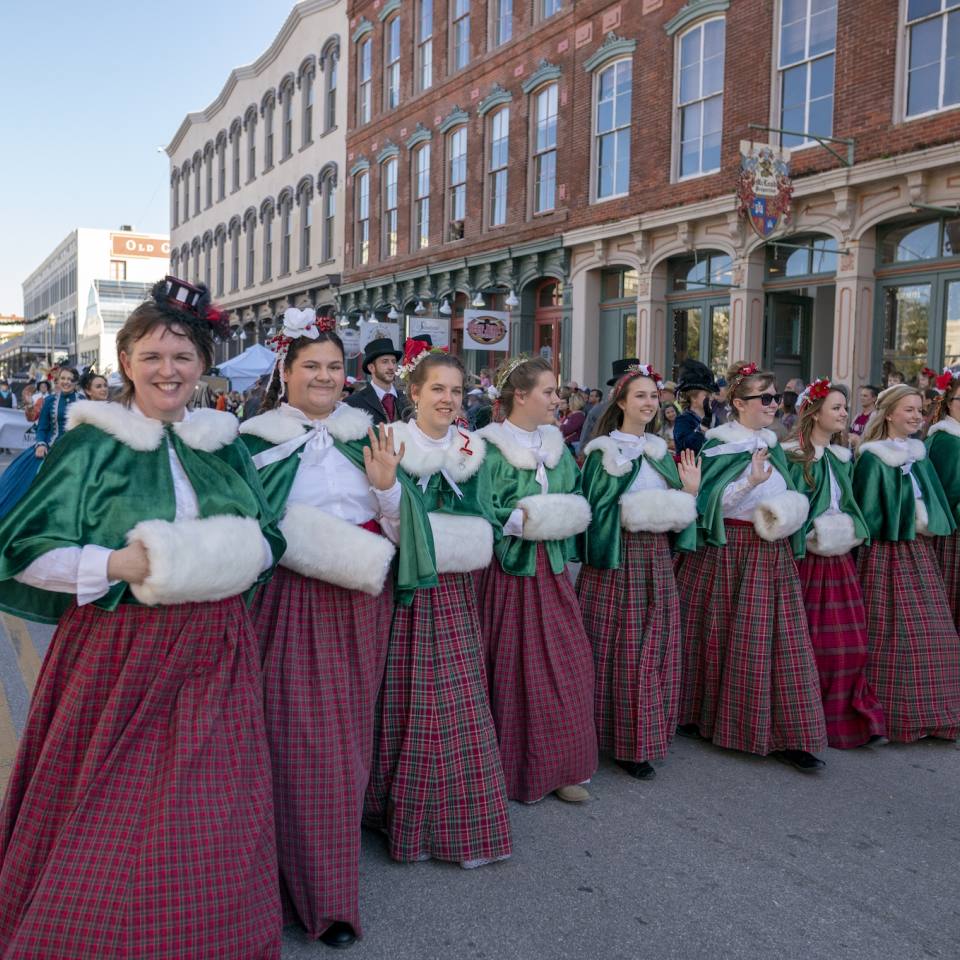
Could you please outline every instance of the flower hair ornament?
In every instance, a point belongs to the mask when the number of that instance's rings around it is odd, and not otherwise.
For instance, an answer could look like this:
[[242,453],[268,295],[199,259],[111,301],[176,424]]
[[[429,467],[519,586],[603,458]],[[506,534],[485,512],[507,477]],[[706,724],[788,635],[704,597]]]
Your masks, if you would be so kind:
[[954,379],[960,378],[960,369],[954,367],[946,366],[941,375],[935,375],[933,371],[929,371],[926,367],[922,372],[927,374],[932,381],[934,386],[941,394],[945,394],[950,387]]
[[732,380],[728,394],[732,395],[743,380],[754,375],[758,372],[758,367],[755,361],[747,364],[740,366]]
[[317,317],[314,308],[299,309],[291,307],[284,312],[280,331],[266,341],[266,345],[277,355],[273,373],[281,377],[281,397],[286,395],[286,384],[279,372],[284,363],[289,349],[293,341],[304,337],[310,340],[316,340],[321,333],[335,333],[336,321],[331,317]]
[[158,309],[167,316],[180,322],[195,325],[207,326],[215,339],[225,339],[229,337],[230,329],[226,314],[211,303],[209,289],[203,284],[193,284],[168,274],[163,280],[157,282],[151,289],[151,298]]
[[798,398],[797,403],[797,408],[800,412],[808,403],[818,400],[826,398],[833,388],[832,383],[828,377],[824,377],[814,381],[805,388]]
[[658,390],[661,391],[665,385],[661,374],[655,371],[651,364],[631,364],[615,386],[615,393],[619,394],[620,392],[631,379],[637,376],[642,376],[653,380]]
[[399,377],[406,382],[412,375],[419,363],[427,356],[431,354],[449,354],[449,347],[434,346],[423,340],[409,338],[405,341],[403,362],[398,370]]

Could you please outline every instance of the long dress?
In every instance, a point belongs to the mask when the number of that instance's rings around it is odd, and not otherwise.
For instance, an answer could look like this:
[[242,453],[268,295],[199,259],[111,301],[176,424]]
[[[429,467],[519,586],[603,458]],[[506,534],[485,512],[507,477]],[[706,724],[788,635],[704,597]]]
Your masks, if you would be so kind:
[[[275,878],[276,858],[270,774],[255,637],[241,595],[267,571],[283,546],[232,417],[200,410],[170,429],[118,404],[79,402],[73,406],[72,428],[53,450],[27,496],[0,523],[0,606],[12,614],[59,624],[43,663],[0,818],[0,957],[11,960],[156,960],[187,956],[274,960],[280,956],[281,913]],[[110,552],[129,538],[146,546],[151,575],[139,586],[108,582],[106,572]]]
[[[798,489],[806,495],[811,505],[807,520],[796,536],[798,552],[802,555],[797,563],[820,682],[829,746],[840,749],[857,747],[886,734],[883,710],[867,679],[869,643],[863,599],[852,549],[868,537],[868,527],[852,493],[852,456],[849,448],[833,445],[817,449],[814,461],[805,464],[791,459],[791,473]],[[798,447],[794,441],[783,445],[789,454]]]
[[0,517],[5,516],[26,494],[44,461],[36,456],[37,447],[42,444],[49,450],[65,433],[70,409],[79,396],[75,392],[48,395],[44,400],[38,417],[35,443],[25,448],[8,466],[0,479]]
[[945,493],[920,441],[881,440],[861,444],[853,478],[853,493],[867,521],[872,542],[859,550],[858,567],[866,610],[869,641],[868,679],[883,707],[887,722],[887,735],[892,741],[911,742],[927,736],[955,739],[960,733],[960,644],[941,576],[938,572],[933,540],[951,535],[956,528]]
[[[749,430],[733,420],[708,432],[703,451],[703,473],[698,501],[700,550],[683,555],[678,562],[677,588],[687,603],[683,626],[684,662],[681,724],[695,724],[702,735],[718,746],[761,755],[780,750],[818,751],[828,745],[816,667],[797,571],[789,539],[807,519],[807,499],[795,491],[784,454],[771,430]],[[752,454],[759,446],[768,449],[772,476],[751,490],[746,483]]]
[[[960,422],[948,416],[933,424],[928,431],[926,444],[929,459],[936,472],[945,493],[954,523],[960,523]],[[960,527],[949,535],[934,537],[934,550],[956,627],[960,632]]]
[[429,514],[439,579],[436,586],[415,591],[412,605],[398,607],[393,622],[384,679],[377,705],[373,769],[366,797],[365,821],[386,831],[391,857],[408,862],[436,858],[473,866],[509,856],[512,850],[504,780],[486,687],[480,629],[472,578],[473,571],[487,567],[492,557],[493,532],[481,509],[480,469],[486,452],[482,438],[452,428],[442,440],[430,439],[412,422],[393,426],[394,444],[406,446],[401,468],[412,478]]
[[670,532],[680,534],[680,550],[696,547],[696,498],[682,491],[676,464],[662,439],[650,433],[640,437],[614,430],[609,436],[597,438],[587,446],[581,487],[592,511],[591,525],[580,538],[579,554],[584,562],[576,584],[586,631],[592,645],[596,675],[594,712],[599,748],[619,760],[637,762],[664,759],[678,724],[682,664],[680,607],[671,554]]
[[479,579],[478,598],[491,704],[509,798],[533,803],[559,787],[586,782],[597,767],[597,744],[592,715],[594,672],[591,651],[574,589],[565,568],[574,551],[574,539],[589,523],[589,506],[579,493],[580,479],[576,464],[556,426],[543,426],[530,433],[508,422],[488,425],[480,434],[489,444],[483,470],[488,472],[495,558]]
[[[241,429],[288,544],[275,577],[255,595],[251,611],[261,650],[267,729],[272,760],[280,879],[286,922],[299,921],[311,938],[317,938],[334,922],[348,923],[361,936],[359,893],[360,828],[373,747],[374,708],[383,673],[394,605],[388,581],[395,548],[384,532],[396,539],[401,525],[411,546],[416,539],[409,523],[402,523],[404,498],[410,515],[419,505],[400,485],[374,496],[364,473],[362,452],[371,420],[365,412],[340,404],[325,421],[310,422],[299,410],[286,404],[244,422]],[[428,565],[427,581],[433,572],[429,555],[419,558]]]

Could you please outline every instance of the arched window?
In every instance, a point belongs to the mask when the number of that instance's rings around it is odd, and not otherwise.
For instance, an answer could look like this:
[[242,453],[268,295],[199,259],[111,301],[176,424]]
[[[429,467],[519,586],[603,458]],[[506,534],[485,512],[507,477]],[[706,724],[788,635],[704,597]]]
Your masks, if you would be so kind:
[[366,265],[369,261],[369,172],[365,170],[357,174],[354,183],[355,206],[356,210],[355,227],[355,261],[357,265]]
[[225,130],[221,130],[216,139],[215,150],[217,159],[218,175],[217,198],[218,202],[225,198],[226,190],[226,156],[227,134]]
[[270,90],[263,97],[260,110],[264,127],[264,173],[272,168],[274,163],[274,130],[275,96],[274,90]]
[[467,128],[462,126],[450,132],[447,138],[447,218],[449,225],[449,240],[463,239],[466,209],[467,144]]
[[243,229],[246,235],[245,252],[245,287],[252,287],[255,283],[255,260],[256,240],[255,233],[257,216],[255,209],[251,208],[245,212],[243,225]]
[[181,172],[181,180],[183,187],[183,222],[188,221],[190,216],[190,175],[191,165],[189,160],[184,163]]
[[396,108],[400,101],[400,18],[398,14],[385,22],[383,38],[384,46],[384,108],[388,110]]
[[178,276],[179,262],[180,258],[178,249],[173,249],[171,253],[170,262],[170,271],[173,276]]
[[281,84],[279,88],[279,98],[282,110],[281,131],[282,143],[281,162],[287,159],[292,155],[293,134],[293,101],[294,81],[292,76],[288,76]]
[[372,39],[368,36],[361,40],[358,47],[357,66],[357,124],[361,125],[369,122],[372,115]]
[[430,220],[430,202],[431,182],[430,178],[431,160],[431,146],[429,142],[416,147],[413,157],[413,208],[411,221],[413,225],[413,246],[415,250],[423,249],[429,246]]
[[199,150],[195,152],[193,159],[192,169],[194,188],[194,194],[193,207],[195,216],[199,214],[201,210],[201,178],[202,156]]
[[256,177],[256,140],[257,108],[252,104],[247,110],[244,120],[244,125],[247,135],[247,183],[252,182]]
[[261,205],[260,218],[263,230],[262,282],[266,282],[272,279],[273,255],[273,242],[274,220],[275,213],[273,201],[269,199]]
[[306,177],[298,184],[297,203],[300,209],[300,252],[299,265],[300,269],[307,269],[311,263],[312,202],[314,193],[312,177]]
[[279,202],[281,229],[280,276],[285,276],[290,273],[291,267],[292,214],[293,196],[292,191],[288,188],[280,195]]
[[171,223],[173,227],[177,227],[180,222],[180,178],[179,171],[175,169],[172,173],[171,178]]
[[492,227],[501,226],[506,223],[509,155],[509,135],[510,107],[503,107],[491,115],[489,123],[488,212],[488,225]]
[[226,230],[223,224],[217,227],[214,237],[217,264],[216,271],[216,296],[223,296],[225,281],[225,252]]
[[202,246],[204,257],[203,281],[208,289],[212,289],[212,254],[213,240],[211,231],[207,231],[204,235],[202,241]]
[[325,82],[324,107],[324,132],[332,130],[336,125],[336,102],[338,79],[339,53],[339,44],[332,47],[326,55],[324,72]]
[[381,244],[381,258],[387,258],[395,256],[398,251],[398,163],[397,158],[393,157],[383,162],[381,166],[380,188],[381,204],[381,227],[382,231]]
[[241,229],[240,217],[236,216],[230,220],[229,230],[231,251],[231,261],[230,288],[231,292],[236,292],[239,288],[239,261],[240,257],[239,246],[239,237]]
[[213,176],[214,154],[214,147],[212,141],[208,141],[204,149],[205,187],[205,208],[207,209],[211,207],[213,203]]
[[201,246],[200,238],[194,238],[191,244],[192,262],[192,279],[194,283],[200,282],[200,272],[201,268],[200,264]]
[[313,123],[316,68],[314,58],[311,56],[301,64],[297,82],[301,90],[301,150],[313,142]]
[[231,167],[232,165],[232,183],[231,192],[235,192],[240,189],[241,170],[240,149],[240,140],[242,125],[240,119],[236,118],[232,123],[229,136],[232,146]]
[[321,172],[318,180],[322,211],[322,229],[321,258],[322,262],[327,262],[335,259],[335,230],[337,177],[335,164],[328,164]]
[[533,187],[533,214],[554,210],[556,203],[558,105],[558,84],[550,83],[533,93],[533,116],[534,120],[532,169]]

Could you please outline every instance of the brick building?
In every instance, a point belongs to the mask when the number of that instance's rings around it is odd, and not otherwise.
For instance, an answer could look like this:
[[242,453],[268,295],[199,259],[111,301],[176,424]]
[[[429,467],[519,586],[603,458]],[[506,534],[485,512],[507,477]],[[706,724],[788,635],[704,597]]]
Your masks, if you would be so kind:
[[[633,352],[669,372],[686,355],[698,356],[719,370],[732,358],[759,358],[783,379],[829,372],[852,385],[878,379],[886,363],[912,373],[960,355],[960,0],[453,0],[352,0],[348,6],[350,48],[346,204],[353,217],[345,238],[341,310],[349,317],[412,312],[418,301],[439,316],[452,308],[452,345],[460,346],[463,310],[473,301],[511,310],[512,347],[552,357],[559,374],[591,384],[607,379],[611,359]],[[792,219],[766,241],[738,216],[735,195],[742,139],[790,148],[794,186]],[[496,358],[471,352],[467,359],[474,370]]]

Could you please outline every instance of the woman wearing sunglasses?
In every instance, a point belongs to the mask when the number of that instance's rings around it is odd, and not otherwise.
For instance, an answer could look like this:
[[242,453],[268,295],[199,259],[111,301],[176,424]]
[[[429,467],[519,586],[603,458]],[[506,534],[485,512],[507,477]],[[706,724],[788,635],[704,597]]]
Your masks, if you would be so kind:
[[825,766],[813,753],[828,745],[818,679],[797,572],[789,539],[806,522],[808,500],[796,491],[784,453],[770,427],[780,401],[772,374],[758,370],[756,364],[737,363],[728,371],[730,421],[708,432],[702,452],[702,477],[698,498],[700,551],[683,556],[678,569],[678,593],[689,600],[683,628],[684,672],[680,733],[691,736],[701,735],[718,746],[761,755],[771,754],[804,772],[813,772]]

